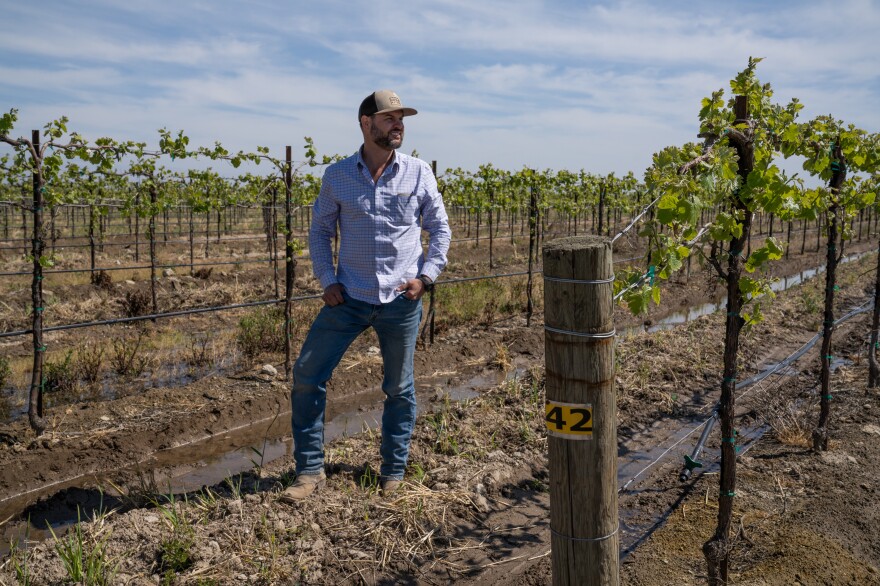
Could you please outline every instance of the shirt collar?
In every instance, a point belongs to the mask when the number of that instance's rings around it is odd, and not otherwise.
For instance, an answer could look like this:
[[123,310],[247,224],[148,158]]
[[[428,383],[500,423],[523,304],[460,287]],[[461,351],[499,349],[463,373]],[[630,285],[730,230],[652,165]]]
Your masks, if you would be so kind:
[[[394,149],[391,163],[386,168],[382,175],[390,173],[396,175],[400,168],[400,164],[401,160],[396,150]],[[363,145],[358,149],[357,154],[356,161],[359,168],[368,168],[363,158]]]

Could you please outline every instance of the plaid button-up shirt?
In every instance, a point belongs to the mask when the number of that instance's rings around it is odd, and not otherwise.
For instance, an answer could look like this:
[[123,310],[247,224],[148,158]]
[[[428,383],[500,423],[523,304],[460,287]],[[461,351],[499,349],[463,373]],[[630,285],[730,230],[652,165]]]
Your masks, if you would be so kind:
[[[390,303],[401,293],[394,290],[407,281],[423,274],[435,281],[446,265],[451,233],[445,208],[434,176],[428,164],[420,159],[395,152],[394,158],[375,183],[359,151],[351,156],[328,167],[323,177],[321,190],[315,202],[309,239],[310,253],[315,274],[323,288],[338,282],[343,285],[351,297],[371,304]],[[340,238],[338,266],[333,270],[332,244],[338,221]],[[430,237],[427,253],[423,252],[421,241],[422,228]]]

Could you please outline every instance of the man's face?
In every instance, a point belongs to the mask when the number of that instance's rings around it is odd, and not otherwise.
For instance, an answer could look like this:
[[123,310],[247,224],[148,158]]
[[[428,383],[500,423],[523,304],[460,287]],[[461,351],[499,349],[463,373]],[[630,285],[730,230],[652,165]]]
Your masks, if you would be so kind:
[[378,146],[386,150],[391,150],[399,148],[402,144],[404,133],[403,111],[393,111],[385,113],[373,115],[367,123],[369,127],[369,137],[372,142]]

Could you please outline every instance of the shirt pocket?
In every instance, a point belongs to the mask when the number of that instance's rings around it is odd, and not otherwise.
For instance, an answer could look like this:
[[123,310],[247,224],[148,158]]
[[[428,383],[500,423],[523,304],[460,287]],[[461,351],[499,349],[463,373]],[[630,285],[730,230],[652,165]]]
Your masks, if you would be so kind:
[[385,200],[385,207],[388,211],[389,220],[396,225],[408,226],[416,222],[419,208],[419,199],[417,195],[406,192],[386,192],[382,195]]

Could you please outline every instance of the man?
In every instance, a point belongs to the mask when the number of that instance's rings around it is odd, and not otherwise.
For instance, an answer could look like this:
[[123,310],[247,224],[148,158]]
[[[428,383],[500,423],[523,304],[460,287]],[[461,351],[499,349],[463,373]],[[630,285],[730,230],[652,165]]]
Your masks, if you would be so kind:
[[[416,412],[413,361],[418,329],[422,315],[421,297],[446,265],[451,234],[445,209],[432,171],[425,161],[396,152],[404,137],[404,117],[415,115],[418,111],[404,106],[398,96],[390,90],[379,90],[364,99],[357,114],[364,143],[355,154],[327,168],[314,207],[309,243],[314,272],[322,285],[324,306],[310,329],[294,367],[291,397],[296,482],[281,495],[283,501],[294,502],[305,498],[325,484],[323,436],[327,381],[352,341],[368,327],[373,327],[378,337],[384,365],[383,391],[386,395],[382,420],[380,487],[385,494],[399,487],[405,472]],[[334,271],[331,247],[338,223],[341,240],[337,266]],[[422,228],[431,235],[427,254],[423,254],[420,237]]]

